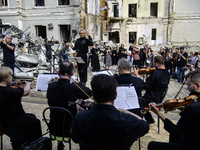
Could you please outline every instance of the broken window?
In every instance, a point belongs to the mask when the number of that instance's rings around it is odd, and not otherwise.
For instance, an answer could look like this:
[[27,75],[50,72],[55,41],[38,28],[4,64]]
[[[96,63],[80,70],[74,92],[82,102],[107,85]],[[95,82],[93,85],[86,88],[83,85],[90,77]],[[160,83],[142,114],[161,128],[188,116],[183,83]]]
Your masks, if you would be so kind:
[[8,6],[8,4],[7,0],[0,0],[0,7]]
[[109,32],[109,40],[113,41],[113,43],[119,43],[119,32],[117,31],[115,32]]
[[44,0],[35,0],[35,6],[44,6]]
[[119,5],[117,4],[115,5],[114,6],[114,17],[119,17]]
[[129,4],[129,17],[136,17],[137,15],[137,4]]
[[137,32],[129,32],[129,43],[131,43],[136,44]]
[[158,5],[158,3],[151,3],[151,4],[150,8],[151,6],[150,11],[150,15],[153,16],[157,17]]
[[151,40],[156,40],[156,29],[152,29],[152,35]]
[[60,29],[60,39],[61,41],[65,40],[66,42],[70,42],[70,25],[59,25]]
[[58,0],[58,5],[69,5],[69,0]]
[[46,26],[37,25],[36,27],[35,25],[36,31],[36,36],[40,36],[39,37],[41,36],[43,39],[47,37],[46,34]]

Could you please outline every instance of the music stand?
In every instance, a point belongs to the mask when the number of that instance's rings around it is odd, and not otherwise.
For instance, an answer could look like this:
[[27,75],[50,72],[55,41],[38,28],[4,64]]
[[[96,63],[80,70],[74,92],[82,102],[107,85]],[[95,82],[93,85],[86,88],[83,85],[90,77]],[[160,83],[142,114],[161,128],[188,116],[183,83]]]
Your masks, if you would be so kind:
[[[81,64],[85,64],[85,61],[80,57],[68,57],[70,61],[75,62],[76,62],[77,65],[78,63]],[[78,68],[77,71],[77,83],[78,81],[78,76],[79,72],[78,74]]]

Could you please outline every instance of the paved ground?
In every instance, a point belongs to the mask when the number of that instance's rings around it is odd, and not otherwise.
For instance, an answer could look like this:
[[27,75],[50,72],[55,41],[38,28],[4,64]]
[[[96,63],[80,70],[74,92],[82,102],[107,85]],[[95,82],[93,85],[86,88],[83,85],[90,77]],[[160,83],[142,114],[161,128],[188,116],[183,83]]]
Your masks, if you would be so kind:
[[[40,119],[42,126],[42,132],[45,133],[47,129],[47,127],[42,119],[43,119],[42,114],[43,110],[47,107],[48,107],[46,98],[46,92],[37,91],[39,92],[37,92],[32,89],[30,94],[28,97],[24,97],[22,101],[24,101],[22,103],[24,108],[27,113],[32,113],[36,115],[38,119]],[[150,125],[150,130],[148,134],[141,138],[141,150],[143,150],[147,149],[147,146],[150,141],[154,140],[166,142],[170,139],[168,139],[168,134],[163,128],[163,124],[164,123],[160,122],[160,134],[157,134],[158,128],[157,130],[157,116],[153,115],[156,121],[156,123]],[[164,101],[166,100],[173,99],[176,94],[180,88],[181,84],[172,79],[170,82],[168,91]],[[175,122],[179,119],[179,114],[178,116],[179,111],[175,110],[176,111],[169,112],[166,116],[171,119]],[[4,150],[12,150],[9,139],[8,137],[4,135],[3,140]],[[185,85],[177,98],[181,97],[182,98],[188,96],[188,92]],[[89,77],[88,81],[86,85],[90,87],[89,81],[90,82],[92,75],[93,77],[92,73],[89,68],[88,71],[88,77]],[[131,150],[136,149],[134,150],[138,149],[138,141],[136,141],[131,148]],[[79,145],[72,143],[72,150],[74,150],[79,149]],[[53,149],[55,150],[57,145],[56,146],[56,142],[53,142]],[[110,71],[115,72],[116,68],[117,67],[112,67]],[[68,144],[64,144],[66,145],[65,149],[69,148],[68,147]]]

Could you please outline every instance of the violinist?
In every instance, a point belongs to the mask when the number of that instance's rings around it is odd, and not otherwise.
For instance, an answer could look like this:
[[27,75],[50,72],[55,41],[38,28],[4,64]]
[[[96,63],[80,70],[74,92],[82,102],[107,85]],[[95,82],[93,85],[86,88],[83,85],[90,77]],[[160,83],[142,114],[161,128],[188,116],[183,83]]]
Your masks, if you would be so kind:
[[199,150],[200,148],[200,97],[199,99],[200,93],[200,71],[193,71],[188,73],[186,76],[189,79],[187,80],[188,90],[191,92],[190,95],[194,95],[198,96],[198,101],[194,102],[187,106],[185,108],[180,114],[180,118],[176,125],[173,123],[167,118],[162,114],[159,111],[155,106],[155,103],[150,103],[149,105],[154,113],[160,117],[164,124],[164,126],[165,130],[169,132],[170,136],[169,143],[159,142],[150,142],[148,146],[148,150],[161,150],[159,149],[166,150]]
[[117,83],[113,77],[104,74],[100,74],[93,77],[91,83],[93,94],[93,99],[97,102],[91,110],[79,112],[75,117],[72,128],[71,136],[74,142],[79,144],[81,150],[128,150],[136,139],[142,136],[148,132],[149,128],[148,123],[138,116],[126,110],[122,109],[116,109],[113,105],[117,95],[116,88],[117,90]]
[[[53,106],[62,107],[70,110],[73,115],[77,114],[76,113],[76,108],[69,107],[69,102],[73,102],[77,100],[78,99],[86,99],[89,97],[81,91],[75,84],[70,82],[70,79],[74,72],[73,70],[74,68],[72,63],[68,61],[62,61],[59,65],[59,70],[58,72],[59,78],[57,82],[52,82],[54,83],[49,84],[47,91],[47,95],[48,103],[49,106]],[[76,84],[80,87],[90,96],[92,95],[92,91],[88,88],[81,84],[77,83]]]
[[[163,94],[168,86],[170,80],[170,76],[169,72],[165,69],[165,60],[163,56],[159,55],[157,56],[155,56],[153,62],[154,67],[158,68],[155,70],[157,71],[152,72],[145,83],[143,87],[146,91],[143,97],[144,99],[144,101],[140,101],[139,100],[141,109],[145,108],[143,107],[148,107],[148,105],[150,102],[161,103],[163,98]],[[148,123],[153,123],[155,122],[153,118],[149,112],[144,116]],[[139,77],[136,71],[133,73],[138,77]]]
[[21,101],[22,96],[25,96],[29,94],[30,90],[30,83],[28,82],[27,81],[24,88],[13,88],[9,86],[11,84],[13,71],[8,67],[1,67],[0,70],[0,118],[1,128],[2,132],[9,136],[12,143],[12,146],[14,150],[19,150],[21,146],[23,143],[33,141],[37,139],[42,136],[41,129],[41,125],[39,120],[32,114],[25,113]]

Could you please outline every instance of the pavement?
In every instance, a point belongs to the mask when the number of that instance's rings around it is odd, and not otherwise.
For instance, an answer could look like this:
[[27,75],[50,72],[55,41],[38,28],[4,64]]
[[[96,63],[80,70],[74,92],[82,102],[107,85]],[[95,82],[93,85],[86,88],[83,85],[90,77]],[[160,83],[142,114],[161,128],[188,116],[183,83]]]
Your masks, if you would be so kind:
[[[42,113],[45,108],[48,107],[47,102],[46,95],[46,91],[37,91],[33,88],[30,93],[28,97],[23,97],[22,102],[25,112],[35,114],[38,119],[40,119],[42,128],[42,133],[46,133],[47,129],[47,127],[43,119]],[[167,142],[169,140],[168,138],[168,134],[163,128],[163,124],[160,120],[160,134],[157,134],[157,116],[153,115],[155,119],[156,123],[150,125],[150,130],[148,134],[141,138],[141,150],[143,150],[147,149],[147,144],[152,140],[157,140],[157,138]],[[177,83],[175,79],[171,79],[166,97],[165,97],[164,101],[167,100],[172,99],[176,95],[182,85],[179,83]],[[165,114],[167,117],[175,122],[179,119],[179,112],[180,111],[176,110]],[[11,150],[12,148],[10,143],[10,139],[5,134],[3,137],[3,149],[6,150]],[[179,97],[183,97],[188,96],[188,93],[186,85],[185,85],[180,93]],[[87,87],[90,87],[89,81],[90,82],[93,75],[91,71],[91,68],[88,68],[88,81],[86,84]],[[79,148],[78,144],[72,142],[72,150],[80,149]],[[138,141],[136,141],[131,148],[131,150],[136,149],[138,149]],[[53,140],[53,150],[57,149],[57,142]],[[116,66],[114,66],[110,68],[113,73],[117,72],[116,71]],[[66,145],[65,149],[68,149],[68,145],[66,142],[65,147]],[[48,133],[47,135],[44,136],[48,136]],[[164,113],[164,111],[161,112]]]

